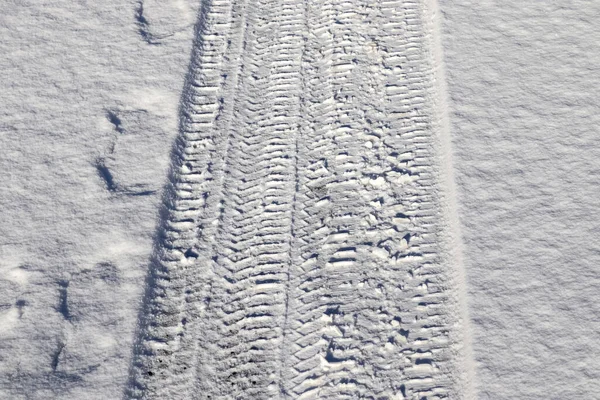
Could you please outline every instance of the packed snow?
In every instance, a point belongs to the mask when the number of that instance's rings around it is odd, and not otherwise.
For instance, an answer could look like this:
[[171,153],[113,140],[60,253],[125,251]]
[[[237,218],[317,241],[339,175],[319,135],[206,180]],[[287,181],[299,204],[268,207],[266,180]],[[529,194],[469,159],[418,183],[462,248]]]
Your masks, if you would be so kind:
[[600,5],[582,1],[534,3],[485,1],[469,4],[452,0],[104,0],[7,0],[0,9],[0,165],[0,351],[0,399],[594,399],[600,394],[597,297],[599,253],[596,238],[600,194],[595,179],[599,168],[597,74]]

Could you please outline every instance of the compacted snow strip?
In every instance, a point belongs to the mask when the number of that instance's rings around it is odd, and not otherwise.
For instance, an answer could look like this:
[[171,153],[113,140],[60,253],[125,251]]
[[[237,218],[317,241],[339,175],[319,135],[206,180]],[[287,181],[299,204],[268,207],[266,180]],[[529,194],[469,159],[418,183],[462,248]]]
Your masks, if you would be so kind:
[[[134,351],[131,393],[132,397],[153,395],[157,398],[190,398],[195,375],[199,315],[210,301],[210,278],[214,237],[223,212],[222,196],[225,164],[230,140],[228,135],[233,111],[233,100],[238,91],[238,74],[242,65],[239,61],[244,40],[245,24],[245,8],[228,1],[204,2],[201,8],[190,68],[183,98],[181,132],[174,149],[172,173],[166,196],[164,221],[160,230],[161,237],[158,243],[141,321],[140,339]],[[199,242],[200,234],[205,239]]]
[[127,396],[132,398],[331,399],[354,398],[413,399],[471,398],[463,333],[463,309],[455,240],[448,213],[449,191],[440,118],[440,94],[434,45],[431,1],[375,1],[213,0],[202,5],[187,85],[183,95],[181,133],[174,148],[172,172],[135,350]]

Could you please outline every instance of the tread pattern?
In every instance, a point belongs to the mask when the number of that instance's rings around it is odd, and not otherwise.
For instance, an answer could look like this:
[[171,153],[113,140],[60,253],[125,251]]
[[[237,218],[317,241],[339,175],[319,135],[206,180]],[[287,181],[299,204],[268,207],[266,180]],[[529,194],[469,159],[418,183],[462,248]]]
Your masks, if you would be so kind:
[[443,209],[440,204],[436,136],[432,134],[434,75],[422,0],[354,0],[213,0],[202,3],[190,71],[183,99],[181,130],[173,155],[173,166],[148,291],[142,312],[127,396],[131,398],[174,399],[433,399],[456,398],[454,331],[459,328],[452,277],[443,248]]
[[400,2],[379,2],[369,6],[352,2],[311,2],[310,24],[318,33],[311,43],[307,64],[320,66],[310,72],[313,85],[306,89],[311,98],[307,112],[309,121],[304,133],[300,170],[305,172],[300,181],[297,253],[292,271],[290,306],[294,310],[290,325],[290,367],[287,392],[294,398],[332,399],[351,398],[447,398],[449,384],[442,373],[447,355],[447,331],[443,274],[436,250],[436,224],[435,183],[432,176],[431,138],[428,134],[428,116],[424,108],[427,73],[420,28],[418,3]]

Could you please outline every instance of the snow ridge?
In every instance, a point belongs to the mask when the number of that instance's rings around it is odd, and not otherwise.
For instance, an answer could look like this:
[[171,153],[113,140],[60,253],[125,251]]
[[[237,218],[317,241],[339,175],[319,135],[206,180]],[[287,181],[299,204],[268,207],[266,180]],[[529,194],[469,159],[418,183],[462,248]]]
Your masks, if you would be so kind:
[[445,171],[449,143],[440,140],[436,62],[428,2],[401,0],[358,1],[213,0],[202,5],[187,85],[182,98],[181,132],[174,150],[173,167],[147,295],[144,304],[126,398],[213,399],[340,399],[347,398],[408,399],[470,398],[464,378],[465,350],[457,243],[445,237],[455,231]]

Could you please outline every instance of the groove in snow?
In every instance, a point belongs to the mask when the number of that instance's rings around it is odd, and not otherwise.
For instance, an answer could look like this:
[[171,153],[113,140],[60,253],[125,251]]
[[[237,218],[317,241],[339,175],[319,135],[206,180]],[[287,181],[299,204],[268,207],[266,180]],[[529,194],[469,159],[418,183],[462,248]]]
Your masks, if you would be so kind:
[[460,250],[447,152],[449,147],[443,107],[443,79],[431,1],[375,1],[213,0],[202,5],[187,83],[182,98],[181,132],[174,149],[172,172],[138,333],[127,396],[131,398],[265,399],[284,398],[313,399],[371,398],[384,399],[414,399],[471,398],[462,281],[460,277]]

